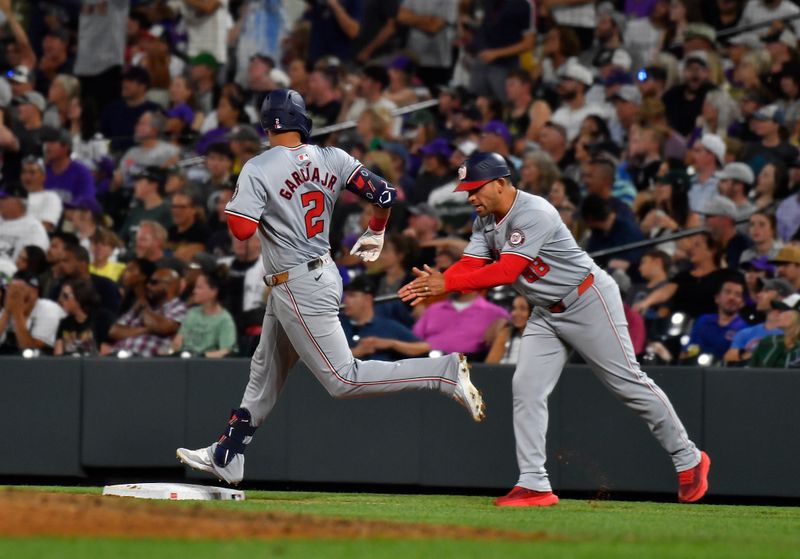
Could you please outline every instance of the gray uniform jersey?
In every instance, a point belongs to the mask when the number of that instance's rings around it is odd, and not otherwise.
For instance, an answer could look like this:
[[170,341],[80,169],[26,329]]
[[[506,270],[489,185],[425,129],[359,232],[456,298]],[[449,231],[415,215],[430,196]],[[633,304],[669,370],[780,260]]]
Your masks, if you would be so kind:
[[330,253],[329,237],[333,207],[342,189],[362,164],[339,148],[331,147],[324,148],[312,145],[302,145],[295,148],[275,147],[249,160],[242,168],[234,194],[226,208],[226,213],[257,221],[265,271],[268,275],[280,272]]
[[592,269],[593,261],[578,245],[553,206],[543,198],[518,190],[514,203],[504,218],[497,223],[493,214],[475,220],[470,243],[463,254],[483,259],[496,260],[504,253],[519,255],[531,261],[529,267],[514,281],[513,288],[533,304],[547,307],[559,301],[583,281]]

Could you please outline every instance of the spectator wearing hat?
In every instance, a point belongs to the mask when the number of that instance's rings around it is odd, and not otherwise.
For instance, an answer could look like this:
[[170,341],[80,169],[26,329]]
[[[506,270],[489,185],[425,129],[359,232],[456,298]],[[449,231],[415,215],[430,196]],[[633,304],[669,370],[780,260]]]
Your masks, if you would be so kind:
[[683,61],[683,67],[682,82],[674,86],[665,92],[662,98],[666,111],[667,121],[672,128],[684,136],[688,136],[695,127],[697,117],[701,114],[706,94],[715,87],[710,81],[709,60],[706,51],[693,51],[686,54]]
[[688,343],[684,345],[682,357],[692,357],[698,354],[710,354],[717,360],[722,359],[730,347],[732,340],[737,333],[747,327],[747,323],[739,314],[744,305],[744,298],[745,286],[741,280],[728,279],[722,282],[714,297],[716,312],[699,316],[693,324],[689,337]]
[[709,200],[701,213],[705,216],[705,223],[712,237],[724,253],[726,266],[731,269],[738,269],[740,258],[743,252],[752,246],[751,239],[737,230],[735,221],[737,213],[736,205],[728,198],[717,194]]
[[[210,200],[213,194],[225,186],[233,184],[233,179],[234,154],[227,142],[217,142],[210,145],[207,151],[204,163],[208,176],[205,180],[197,184],[197,196],[205,202]],[[245,137],[248,133],[240,130],[247,125],[240,125],[227,137]]]
[[550,120],[554,123],[561,125],[566,130],[568,143],[572,143],[578,135],[580,128],[586,116],[593,114],[605,118],[605,109],[599,105],[587,103],[585,96],[586,92],[594,81],[591,72],[573,58],[562,66],[558,72],[559,82],[558,91],[562,104],[553,114]]
[[201,113],[196,113],[189,102],[193,102],[193,98],[189,97],[186,101],[175,101],[176,97],[183,94],[184,88],[188,88],[188,82],[183,76],[173,78],[170,85],[169,92],[171,105],[165,113],[166,120],[165,131],[166,138],[173,144],[180,147],[186,147],[190,146],[195,136],[194,126],[202,119]]
[[755,258],[762,257],[766,257],[769,259],[776,257],[780,249],[784,246],[782,242],[776,238],[776,219],[773,213],[762,210],[755,212],[750,216],[748,226],[748,233],[749,237],[753,242],[753,246],[742,253],[740,262],[750,261]]
[[446,0],[434,5],[425,0],[401,0],[397,18],[397,23],[408,28],[407,50],[411,52],[418,63],[417,75],[429,89],[449,82],[454,64],[453,55],[453,44],[456,37],[456,28],[459,4],[458,0]]
[[107,278],[114,282],[118,281],[126,266],[124,263],[117,261],[117,256],[123,245],[118,236],[112,231],[104,227],[97,227],[90,238],[90,245],[91,263],[89,269],[91,274]]
[[27,214],[41,222],[47,232],[53,231],[60,222],[63,210],[63,205],[61,199],[56,192],[44,189],[46,174],[44,161],[41,157],[29,156],[22,161],[22,171],[20,177],[22,186],[27,193]]
[[784,114],[777,104],[771,104],[758,109],[753,115],[751,122],[751,128],[760,140],[756,142],[751,142],[746,145],[741,159],[753,166],[761,167],[767,162],[778,163],[786,167],[792,165],[798,157],[798,149],[784,141],[781,137],[780,132],[784,122]]
[[[740,162],[732,162],[727,164],[718,174],[719,181],[718,186],[719,193],[733,201],[736,208],[736,222],[750,217],[756,209],[755,205],[751,202],[748,195],[755,181],[755,177],[753,171],[747,164]],[[740,225],[740,230],[744,230]]]
[[196,103],[196,108],[206,116],[215,109],[221,91],[216,79],[219,64],[215,56],[207,52],[202,52],[192,57],[189,61],[190,69],[191,90],[194,92],[194,99]]
[[24,134],[18,134],[18,138],[20,142],[20,152],[24,155],[41,155],[42,147],[42,132],[43,122],[42,118],[47,105],[45,98],[38,91],[29,91],[11,99],[12,103],[16,108],[19,119],[24,129]]
[[310,22],[308,54],[309,62],[313,64],[325,57],[334,57],[343,62],[347,63],[351,62],[356,54],[353,50],[352,43],[360,33],[363,14],[363,3],[359,0],[330,0],[318,5],[314,3],[308,5],[303,17]]
[[387,67],[389,78],[389,84],[385,92],[385,98],[394,103],[398,107],[403,107],[417,102],[419,97],[412,83],[415,73],[415,66],[410,57],[403,55],[399,55],[393,59]]
[[17,65],[6,73],[13,97],[19,97],[31,91],[34,91],[34,76],[29,66],[25,65]]
[[656,99],[660,100],[666,90],[667,78],[667,73],[664,67],[656,65],[649,65],[637,72],[635,78],[635,83],[645,99]]
[[121,237],[127,244],[135,237],[137,228],[142,221],[154,221],[159,223],[165,230],[172,226],[172,218],[168,201],[164,200],[164,186],[166,175],[163,169],[156,167],[145,167],[134,176],[134,198],[137,204],[132,207],[119,230]]
[[101,114],[101,119],[100,127],[103,135],[111,140],[111,147],[114,152],[123,152],[134,145],[134,136],[136,125],[142,115],[146,112],[160,112],[160,106],[145,98],[150,85],[150,75],[144,68],[133,66],[122,75],[121,98],[108,104]]
[[142,168],[150,166],[165,168],[174,164],[180,156],[180,148],[161,139],[166,127],[166,117],[159,111],[147,111],[141,114],[136,124],[133,137],[135,144],[127,150],[121,158],[113,180],[113,186],[129,189],[133,187],[133,178]]
[[147,281],[144,300],[137,301],[129,311],[120,317],[110,330],[109,335],[116,342],[112,351],[126,350],[136,356],[151,357],[168,353],[173,336],[177,333],[186,314],[186,306],[178,296],[181,277],[175,270],[168,268],[158,268]]
[[55,263],[55,275],[58,281],[48,292],[48,299],[57,300],[62,286],[68,280],[78,279],[89,281],[98,295],[98,304],[114,315],[119,311],[121,300],[119,291],[115,282],[105,277],[90,273],[90,255],[88,250],[79,245],[67,244],[59,261]]
[[718,194],[718,185],[719,181],[718,170],[724,164],[726,149],[724,141],[718,136],[714,134],[704,134],[693,146],[691,150],[692,158],[692,164],[695,170],[689,192],[689,203],[692,211],[701,212],[711,198]]
[[373,280],[363,275],[355,278],[344,287],[344,308],[339,320],[354,356],[359,359],[369,358],[374,360],[393,361],[407,357],[421,356],[429,352],[431,348],[429,344],[421,340],[404,325],[397,321],[377,313],[374,306],[375,286]]
[[420,148],[420,154],[422,158],[422,165],[411,192],[406,198],[410,204],[425,203],[433,190],[455,179],[455,174],[448,163],[454,151],[447,141],[441,138],[437,138]]
[[210,270],[200,272],[192,288],[192,301],[194,305],[188,310],[180,328],[171,343],[171,351],[188,351],[195,355],[211,358],[220,358],[228,356],[236,351],[237,343],[236,327],[232,316],[220,303],[219,299],[227,278],[227,267],[217,266]]
[[642,100],[641,94],[638,88],[634,85],[625,84],[621,86],[611,95],[610,99],[615,109],[617,118],[623,130],[625,139],[629,139],[632,126],[636,123]]
[[499,120],[490,120],[481,129],[482,133],[479,143],[479,150],[495,152],[501,155],[513,164],[513,167],[518,170],[521,165],[521,160],[512,154],[511,151],[513,140],[511,133],[505,123]]
[[776,265],[776,273],[779,278],[785,279],[793,285],[797,291],[800,291],[800,246],[792,244],[785,246],[779,250],[777,256],[769,262]]
[[774,300],[770,304],[780,312],[777,324],[783,331],[782,335],[767,336],[760,341],[746,365],[752,367],[796,368],[800,366],[800,295],[795,293],[780,301]]
[[501,3],[495,3],[484,15],[475,31],[470,48],[476,54],[470,77],[470,89],[478,95],[491,95],[506,102],[505,81],[509,71],[519,66],[519,56],[535,47],[535,11],[530,2],[523,0],[508,0]]
[[40,221],[34,217],[27,214],[25,204],[27,192],[21,188],[8,189],[6,186],[0,193],[0,261],[14,262],[25,245],[36,245],[44,250],[48,250],[49,242],[46,230]]
[[14,275],[5,292],[3,305],[0,311],[0,354],[18,354],[27,349],[49,352],[55,344],[58,325],[64,314],[59,305],[52,301],[40,297],[40,287],[39,280],[35,275],[25,272],[19,272]]
[[794,290],[791,284],[781,279],[765,279],[759,282],[761,288],[756,297],[755,311],[765,320],[737,332],[732,341],[730,347],[724,355],[725,364],[738,364],[749,359],[760,340],[768,336],[779,335],[783,333],[779,325],[780,310],[773,308],[772,301],[781,301],[792,294]]
[[189,262],[194,254],[204,250],[205,244],[211,233],[206,223],[204,207],[196,202],[194,198],[187,193],[179,191],[172,195],[170,207],[173,225],[168,229],[168,240],[167,247],[172,251],[174,256],[184,261]]

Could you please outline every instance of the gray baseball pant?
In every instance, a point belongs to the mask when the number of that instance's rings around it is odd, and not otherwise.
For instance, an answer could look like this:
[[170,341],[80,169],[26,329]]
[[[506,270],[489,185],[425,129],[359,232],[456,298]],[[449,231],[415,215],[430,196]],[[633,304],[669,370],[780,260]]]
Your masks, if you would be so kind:
[[537,491],[550,491],[551,487],[545,467],[548,418],[547,401],[559,378],[568,358],[568,343],[584,358],[600,381],[618,398],[644,420],[655,437],[672,458],[676,471],[688,470],[700,462],[700,452],[688,437],[685,429],[666,395],[639,367],[630,338],[617,284],[603,271],[596,267],[593,271],[595,278],[594,284],[568,308],[562,313],[552,313],[541,307],[535,307],[523,334],[518,363],[513,379],[514,426],[520,475],[518,485]]
[[450,397],[455,390],[459,367],[458,354],[452,354],[439,358],[408,359],[395,362],[363,361],[354,358],[338,318],[342,289],[341,277],[335,265],[328,265],[273,287],[267,305],[260,342],[251,360],[250,378],[240,405],[251,413],[253,427],[257,427],[262,424],[274,406],[293,365],[300,358],[333,398],[348,398],[417,390],[437,390]]

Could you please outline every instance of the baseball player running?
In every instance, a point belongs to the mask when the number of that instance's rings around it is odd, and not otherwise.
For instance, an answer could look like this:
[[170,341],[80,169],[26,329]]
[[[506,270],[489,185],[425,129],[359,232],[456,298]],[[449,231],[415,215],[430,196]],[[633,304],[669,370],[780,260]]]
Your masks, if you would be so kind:
[[238,409],[234,410],[224,432],[217,442],[199,450],[177,449],[178,460],[193,468],[210,473],[231,484],[238,484],[243,478],[245,449],[274,406],[292,367],[299,357],[334,398],[358,397],[414,390],[436,390],[466,406],[475,422],[484,419],[484,405],[480,394],[470,381],[468,365],[462,355],[451,354],[440,358],[410,359],[397,362],[360,361],[353,357],[337,317],[343,289],[341,277],[329,254],[329,234],[334,203],[344,187],[374,204],[374,217],[351,251],[367,262],[377,259],[384,243],[384,229],[397,191],[389,184],[339,148],[325,148],[305,144],[312,128],[301,96],[293,90],[281,89],[270,91],[261,108],[261,123],[269,137],[271,149],[248,161],[241,171],[235,192],[226,208],[230,230],[241,241],[258,233],[266,275],[265,282],[273,287],[267,305],[260,342],[251,360],[249,381]]
[[707,492],[710,458],[692,443],[665,393],[639,368],[630,338],[617,285],[577,244],[554,207],[541,197],[519,191],[511,184],[509,168],[501,155],[483,152],[472,155],[459,170],[460,183],[455,190],[466,191],[477,214],[470,242],[462,259],[442,274],[429,268],[413,270],[418,277],[399,291],[401,298],[415,305],[430,297],[453,291],[468,291],[509,284],[529,300],[534,309],[523,334],[518,363],[513,379],[514,427],[520,476],[517,484],[509,493],[494,502],[499,506],[545,506],[557,504],[558,498],[552,491],[545,467],[545,439],[548,421],[547,401],[567,360],[569,345],[579,352],[602,382],[620,399],[646,421],[652,433],[671,457],[679,476],[679,501],[696,502]]

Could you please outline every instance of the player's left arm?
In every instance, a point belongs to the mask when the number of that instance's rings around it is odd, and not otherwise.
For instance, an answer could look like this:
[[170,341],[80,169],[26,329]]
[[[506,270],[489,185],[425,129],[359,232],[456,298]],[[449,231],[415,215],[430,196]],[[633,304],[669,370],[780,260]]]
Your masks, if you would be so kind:
[[373,215],[364,234],[355,243],[350,254],[357,255],[365,262],[370,262],[377,259],[383,247],[385,228],[391,213],[391,207],[396,199],[397,191],[389,182],[364,166],[359,164],[349,176],[345,184],[345,188],[373,205]]

